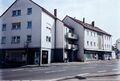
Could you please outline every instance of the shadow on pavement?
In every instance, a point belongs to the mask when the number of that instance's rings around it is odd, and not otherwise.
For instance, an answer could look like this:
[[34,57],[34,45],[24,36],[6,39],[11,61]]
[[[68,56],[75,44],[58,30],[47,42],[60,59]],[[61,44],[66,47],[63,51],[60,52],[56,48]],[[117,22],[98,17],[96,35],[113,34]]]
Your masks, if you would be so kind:
[[74,77],[68,78],[57,80],[55,81],[68,81],[72,79],[74,79],[75,81],[75,79],[79,80],[83,80],[87,78],[86,77],[76,76]]

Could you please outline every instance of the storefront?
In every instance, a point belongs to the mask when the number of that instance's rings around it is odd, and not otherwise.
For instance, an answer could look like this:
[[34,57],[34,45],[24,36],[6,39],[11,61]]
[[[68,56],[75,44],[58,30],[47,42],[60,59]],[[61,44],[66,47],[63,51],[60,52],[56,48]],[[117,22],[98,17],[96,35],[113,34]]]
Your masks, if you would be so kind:
[[84,55],[85,61],[96,60],[98,60],[98,52],[94,51],[85,50],[84,53]]

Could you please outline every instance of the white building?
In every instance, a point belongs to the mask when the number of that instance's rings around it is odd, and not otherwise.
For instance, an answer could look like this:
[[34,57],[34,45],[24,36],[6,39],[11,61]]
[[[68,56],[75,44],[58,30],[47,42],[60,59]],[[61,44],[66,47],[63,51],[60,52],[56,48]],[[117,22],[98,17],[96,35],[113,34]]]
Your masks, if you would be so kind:
[[32,0],[17,0],[1,15],[0,20],[0,41],[0,48],[2,52],[3,55],[1,55],[4,59],[6,61],[14,61],[30,64],[49,64],[51,61],[51,54],[54,48],[54,33],[55,21],[56,17],[49,12],[47,10],[33,2]]
[[78,50],[78,46],[77,42],[78,38],[76,33],[75,35],[74,28],[72,28],[65,24],[60,20],[57,20],[56,33],[56,50],[54,54],[54,61],[57,62],[73,61],[76,61],[77,56],[76,55]]
[[115,52],[116,51],[117,58],[120,59],[120,39],[117,39],[116,42],[115,46],[116,48]]
[[77,53],[78,60],[82,61],[91,60],[106,59],[111,56],[112,48],[112,42],[111,35],[107,33],[101,29],[95,26],[94,20],[91,24],[85,23],[85,19],[83,19],[83,21],[78,20],[74,18],[67,16],[63,19],[63,22],[68,25],[72,28],[74,28],[74,32],[77,34],[79,39],[78,40],[79,47],[78,54]]
[[92,24],[89,24],[85,23],[85,19],[83,19],[83,21],[78,20],[71,17],[67,16],[62,21],[57,18],[57,12],[55,8],[54,13],[54,15],[53,15],[45,9],[37,4],[31,0],[16,0],[0,17],[0,62],[4,61],[7,63],[12,62],[24,64],[49,64],[52,62],[76,61],[96,60],[101,59],[105,59],[109,57],[111,53],[112,43],[111,39],[111,35],[102,30],[97,27],[96,28],[93,21]]

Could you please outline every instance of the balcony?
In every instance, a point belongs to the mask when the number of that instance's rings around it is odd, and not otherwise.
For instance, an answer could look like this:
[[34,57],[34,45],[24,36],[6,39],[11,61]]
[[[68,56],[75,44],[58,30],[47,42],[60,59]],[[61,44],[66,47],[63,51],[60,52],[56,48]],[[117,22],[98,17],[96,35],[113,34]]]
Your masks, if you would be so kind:
[[78,50],[78,45],[71,44],[67,44],[65,47],[65,49],[72,50]]
[[66,46],[65,44],[65,49],[70,49],[68,50],[72,49],[72,44],[67,44]]
[[77,40],[78,38],[79,37],[75,34],[70,32],[66,34],[66,38],[71,39]]
[[78,50],[78,45],[72,45],[72,49],[74,50]]

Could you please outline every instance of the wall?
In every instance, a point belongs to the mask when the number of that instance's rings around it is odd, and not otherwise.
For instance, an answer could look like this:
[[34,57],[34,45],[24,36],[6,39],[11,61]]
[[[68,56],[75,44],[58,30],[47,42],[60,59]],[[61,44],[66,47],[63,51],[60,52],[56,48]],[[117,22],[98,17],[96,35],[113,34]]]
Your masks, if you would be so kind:
[[[40,30],[41,24],[41,8],[34,4],[28,0],[18,0],[7,12],[3,15],[1,19],[2,23],[3,24],[7,24],[7,30],[1,33],[1,36],[5,36],[7,37],[7,41],[5,45],[0,45],[0,48],[23,48],[25,44],[27,37],[27,35],[32,35],[32,43],[28,46],[31,47],[40,47],[40,36],[41,28]],[[21,37],[20,44],[11,44],[11,37],[13,36],[17,36],[15,35],[20,35]],[[12,26],[11,22],[12,23],[16,23],[14,22],[21,22],[21,29],[19,30],[11,30]],[[12,12],[13,10],[17,10],[20,9],[21,11],[21,16],[13,17],[12,16]],[[27,21],[32,21],[32,29],[27,29]],[[31,15],[27,15],[27,8],[32,8],[32,13]],[[2,26],[1,28],[0,26],[0,32],[1,30]],[[1,43],[1,39],[0,41]]]
[[[53,18],[44,12],[42,12],[42,22],[41,35],[41,47],[44,48],[50,48],[51,49],[54,45],[54,34],[53,36],[54,30],[54,23],[55,23]],[[51,38],[51,42],[46,41],[46,36],[52,37]]]
[[103,42],[104,48],[104,50],[107,51],[111,51],[112,53],[112,40],[111,36],[105,35],[103,35],[103,39],[104,43]]
[[[84,43],[84,47],[89,50],[98,50],[98,37],[97,32],[87,29],[86,28],[84,32],[85,38]],[[87,44],[87,41],[89,41],[89,44]],[[92,46],[91,44],[92,41]],[[91,34],[92,32],[92,36]],[[95,46],[94,44],[95,42]]]
[[63,22],[64,22],[68,25],[72,27],[70,28],[73,28],[76,35],[78,35],[78,50],[79,48],[77,56],[78,57],[78,61],[84,61],[84,30],[83,26],[82,26],[74,21],[68,17],[64,18]]
[[[51,54],[53,54],[52,48],[53,50],[54,48],[54,28],[55,24],[54,26],[55,22],[55,19],[54,19],[50,16],[44,12],[42,12],[42,17],[41,21],[42,19],[41,32],[41,51],[44,50],[48,51],[48,65],[51,61],[51,57],[52,59]],[[50,37],[51,39],[50,43],[49,41],[46,41],[46,36]],[[42,54],[41,53],[41,55],[42,55]]]

